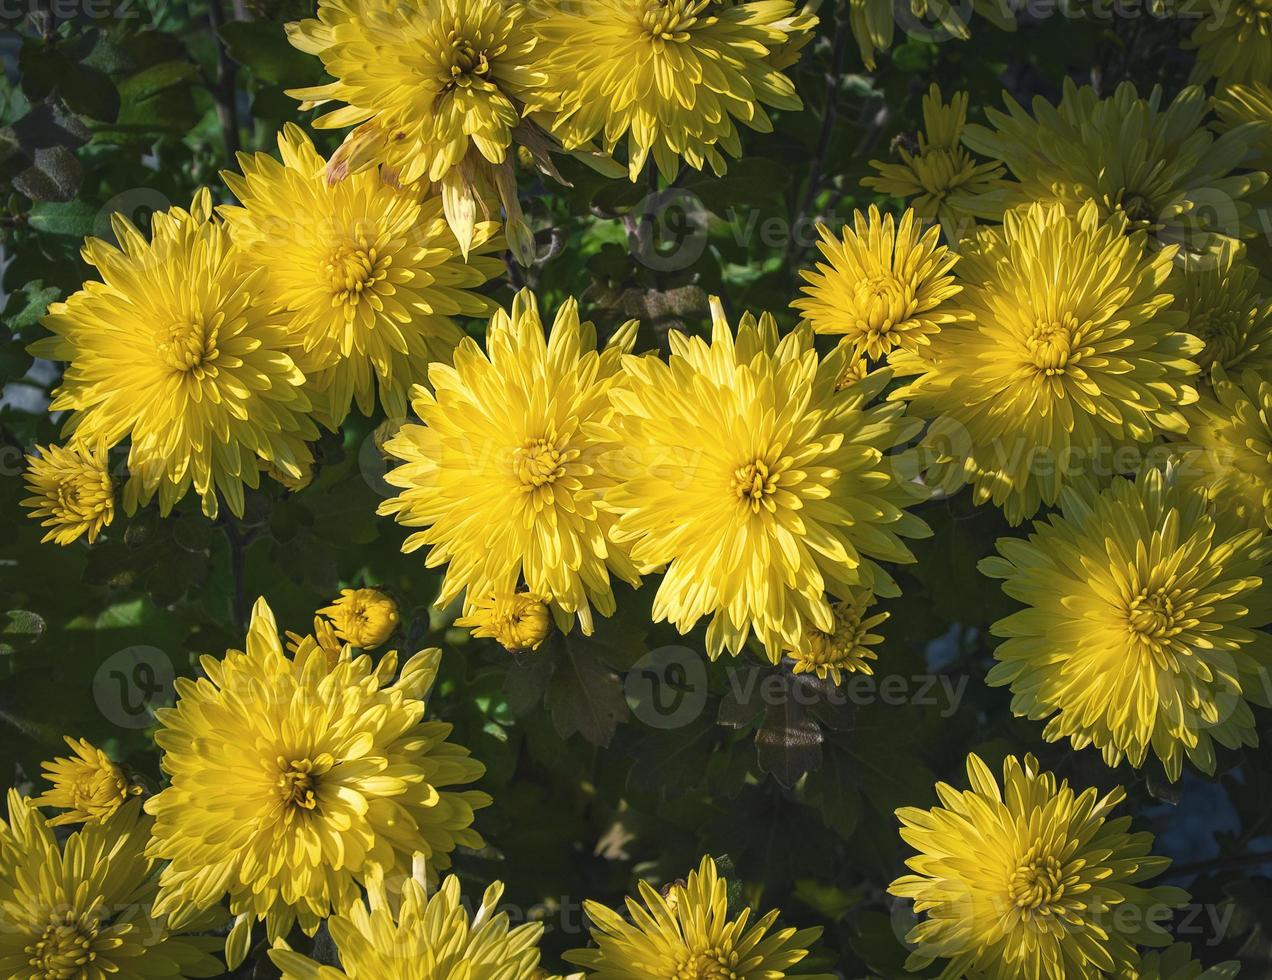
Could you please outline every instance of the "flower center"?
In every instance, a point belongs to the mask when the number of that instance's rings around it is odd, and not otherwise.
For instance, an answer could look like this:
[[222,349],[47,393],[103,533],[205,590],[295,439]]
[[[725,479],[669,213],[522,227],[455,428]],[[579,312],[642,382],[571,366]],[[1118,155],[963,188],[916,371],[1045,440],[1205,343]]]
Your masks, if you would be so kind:
[[513,462],[514,473],[522,489],[528,492],[550,485],[565,474],[565,464],[573,457],[566,450],[564,440],[554,443],[545,438],[537,438],[529,441],[514,451]]
[[909,287],[890,272],[859,280],[854,287],[856,311],[861,329],[872,335],[884,335],[909,317],[912,297]]
[[89,966],[96,958],[97,927],[93,922],[81,923],[73,912],[68,912],[52,916],[40,939],[24,948],[28,964],[33,970],[32,976],[41,980],[67,980],[89,975]]
[[1127,611],[1128,628],[1136,639],[1151,642],[1164,640],[1178,632],[1179,611],[1170,595],[1161,588],[1150,592],[1146,589],[1141,591],[1131,602]]
[[371,292],[379,281],[385,278],[387,261],[380,257],[375,248],[361,245],[340,245],[333,252],[327,266],[327,272],[334,305],[356,306],[367,293]]
[[313,763],[308,759],[285,762],[280,758],[280,774],[277,786],[285,807],[311,811],[317,809],[317,798],[318,776],[314,771]]
[[709,0],[646,0],[645,8],[641,16],[641,27],[652,40],[683,42],[689,39],[689,29],[693,27],[702,11],[709,5]]
[[772,497],[776,491],[778,484],[777,478],[765,461],[757,459],[736,469],[733,476],[732,489],[737,498],[750,508],[753,513],[757,513],[762,506],[771,511],[775,509]]
[[487,51],[484,47],[479,49],[470,39],[452,37],[452,56],[451,73],[453,85],[469,85],[473,79],[486,79],[490,74],[491,66]]
[[1010,897],[1016,908],[1031,911],[1039,911],[1043,914],[1049,914],[1064,892],[1062,868],[1058,860],[1051,856],[1038,856],[1032,848],[1026,858],[1013,874],[1010,880],[1008,889]]
[[1062,320],[1038,321],[1026,342],[1029,359],[1035,368],[1041,373],[1049,377],[1062,374],[1069,363],[1072,355],[1071,347],[1076,321],[1072,315],[1065,315]]
[[737,971],[740,959],[739,955],[732,947],[731,942],[713,948],[682,953],[677,956],[674,971],[668,980],[740,980],[742,974]]
[[169,367],[179,372],[192,374],[200,379],[215,368],[213,364],[219,356],[217,345],[220,317],[210,326],[204,323],[200,316],[186,321],[173,322],[160,332],[156,340],[159,355]]

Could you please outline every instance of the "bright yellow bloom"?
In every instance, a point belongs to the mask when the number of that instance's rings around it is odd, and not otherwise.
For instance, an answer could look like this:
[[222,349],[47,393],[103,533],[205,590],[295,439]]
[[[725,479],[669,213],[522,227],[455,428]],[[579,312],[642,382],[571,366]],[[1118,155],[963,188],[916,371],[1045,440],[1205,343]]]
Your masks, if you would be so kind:
[[[355,400],[364,416],[374,412],[377,391],[387,416],[403,418],[411,386],[424,376],[431,361],[446,361],[464,334],[452,317],[489,315],[495,304],[472,291],[504,270],[501,259],[473,254],[466,263],[443,217],[440,197],[420,199],[418,188],[401,189],[373,168],[331,184],[325,177],[325,162],[301,129],[289,123],[277,139],[282,162],[264,153],[238,156],[243,175],[223,172],[226,183],[244,206],[221,208],[235,242],[251,264],[270,270],[261,286],[266,297],[285,312],[291,330],[304,353],[302,364],[315,410],[329,427],[337,429]],[[500,245],[493,222],[476,225],[472,248],[484,253]]]
[[445,789],[481,778],[485,768],[447,738],[452,726],[425,718],[424,700],[441,658],[437,649],[418,653],[404,664],[396,680],[398,657],[389,652],[377,664],[345,647],[334,664],[317,643],[303,641],[292,659],[283,652],[270,608],[260,599],[253,611],[245,652],[230,649],[222,660],[207,655],[200,660],[206,680],[177,680],[177,705],[155,713],[162,727],[156,737],[171,784],[145,805],[156,820],[150,855],[170,862],[163,871],[157,909],[178,916],[215,906],[227,892],[236,922],[227,940],[227,956],[234,970],[246,954],[254,920],[264,919],[270,941],[285,937],[296,921],[310,935],[330,913],[350,908],[359,898],[358,886],[374,874],[409,874],[415,853],[424,855],[431,873],[446,869],[455,846],[481,847],[482,839],[471,827],[474,809],[490,803],[486,793]]
[[45,777],[52,787],[34,801],[36,805],[59,808],[66,811],[50,821],[51,826],[91,822],[103,822],[115,813],[131,798],[141,794],[143,789],[125,768],[113,762],[107,754],[83,739],[75,740],[66,735],[64,739],[75,754],[73,758],[57,757],[51,762],[42,763]]
[[305,442],[317,438],[303,386],[305,377],[288,352],[292,345],[284,320],[258,301],[271,270],[250,265],[232,246],[227,228],[211,219],[211,198],[205,188],[197,194],[189,212],[176,207],[153,216],[151,242],[120,214],[111,223],[122,250],[102,240],[88,238],[81,254],[101,275],[63,303],[52,303],[43,324],[56,335],[30,345],[33,355],[69,362],[49,410],[73,412],[66,428],[86,444],[112,446],[130,436],[129,478],[124,488],[124,508],[130,514],[157,495],[164,516],[193,484],[205,515],[214,519],[219,511],[218,492],[234,515],[242,515],[244,486],[258,487],[260,459],[297,478],[313,458]]
[[878,659],[877,654],[869,648],[882,642],[883,637],[870,631],[886,621],[890,614],[885,612],[866,617],[866,612],[875,600],[871,593],[863,591],[831,606],[835,621],[833,630],[824,632],[814,628],[807,630],[801,642],[786,654],[794,660],[793,673],[815,673],[818,678],[825,679],[829,676],[834,684],[840,684],[842,673],[874,674],[869,661]]
[[1216,506],[1234,511],[1248,527],[1266,530],[1272,529],[1272,384],[1256,371],[1246,370],[1233,381],[1221,370],[1215,373],[1212,393],[1208,392],[1188,411],[1190,427],[1180,466],[1182,480],[1214,502]]
[[32,509],[31,518],[42,519],[41,526],[48,529],[41,542],[55,541],[59,545],[67,546],[86,533],[90,544],[95,541],[102,529],[114,521],[115,487],[109,471],[108,454],[104,446],[93,451],[81,444],[73,443],[66,447],[51,445],[37,448],[38,455],[27,455],[26,487],[32,496],[23,500],[22,505]]
[[456,625],[470,628],[474,636],[493,638],[511,653],[537,650],[551,632],[552,624],[549,608],[541,597],[527,592],[483,596],[472,603],[469,614],[456,620]]
[[1251,369],[1261,372],[1272,371],[1272,300],[1259,295],[1259,276],[1254,266],[1239,249],[1224,249],[1197,268],[1176,271],[1168,286],[1176,294],[1174,308],[1185,313],[1188,319],[1184,330],[1204,341],[1205,347],[1195,359],[1204,370],[1216,367],[1226,370]]
[[897,403],[870,406],[890,378],[884,369],[840,391],[836,385],[852,357],[846,346],[819,360],[807,326],[779,340],[772,316],[744,316],[735,338],[718,301],[714,301],[711,343],[672,331],[669,363],[650,357],[626,358],[627,382],[613,391],[617,449],[600,460],[616,481],[604,504],[619,516],[611,537],[631,545],[632,559],[643,568],[667,567],[653,604],[654,621],[669,620],[684,634],[703,616],[711,616],[706,642],[712,658],[726,648],[737,655],[752,630],[774,663],[801,640],[807,628],[833,631],[832,597],[846,597],[853,587],[896,596],[896,584],[876,561],[914,561],[902,538],[928,535],[925,522],[904,510],[927,495],[914,479],[918,458],[913,450],[884,455],[911,439],[920,425]]
[[328,668],[333,668],[340,659],[344,644],[337,636],[333,622],[316,614],[313,621],[313,631],[308,634],[302,634],[291,631],[285,631],[285,646],[288,653],[295,659],[299,656],[307,655],[307,650],[317,647],[327,659]]
[[397,627],[400,619],[397,604],[394,599],[378,589],[370,588],[342,589],[340,595],[331,605],[317,611],[321,615],[327,616],[333,622],[336,634],[340,640],[365,650],[375,649],[387,641]]
[[591,936],[597,947],[566,952],[566,961],[584,967],[590,980],[667,980],[671,978],[729,978],[733,980],[772,980],[797,975],[807,980],[833,980],[833,976],[791,972],[808,954],[808,949],[820,936],[822,929],[773,928],[780,912],[774,909],[750,925],[751,909],[747,909],[734,919],[729,919],[727,885],[710,857],[704,857],[698,869],[689,874],[687,882],[676,882],[662,895],[643,879],[638,884],[641,902],[627,898],[627,918],[594,901],[585,901],[584,908],[591,923]]
[[764,106],[795,111],[803,107],[792,83],[773,62],[782,62],[792,36],[801,37],[809,31],[808,16],[798,18],[791,0],[760,0],[731,4],[702,0],[538,0],[533,28],[539,39],[539,64],[547,78],[540,99],[555,117],[550,128],[568,150],[586,145],[598,137],[608,153],[626,136],[628,171],[633,183],[640,177],[650,153],[665,180],[675,180],[682,162],[699,171],[707,163],[718,176],[726,171],[724,155],[740,156],[741,146],[735,120],[763,133],[773,129]]
[[1211,78],[1217,79],[1216,86],[1219,91],[1235,83],[1247,83],[1272,79],[1272,0],[1234,0],[1228,4],[1205,9],[1205,15],[1193,30],[1186,47],[1196,48],[1198,52],[1193,79],[1203,82]]
[[[210,953],[219,943],[213,939],[183,935],[153,911],[155,862],[144,854],[152,822],[141,814],[140,801],[130,801],[103,821],[91,822],[59,843],[51,823],[45,821],[34,802],[11,790],[8,796],[8,822],[0,820],[0,944],[0,975],[11,980],[154,980],[223,976],[224,967]],[[215,919],[206,916],[188,923],[190,932],[217,926]]]
[[1051,773],[1041,772],[1033,756],[1004,760],[1002,790],[986,764],[973,753],[966,762],[971,789],[960,791],[945,783],[936,784],[941,805],[928,810],[906,807],[898,810],[902,838],[920,853],[905,862],[914,873],[894,880],[889,893],[914,900],[914,911],[924,917],[905,937],[915,948],[905,965],[912,970],[924,970],[936,959],[950,960],[938,975],[943,980],[972,976],[985,980],[1094,980],[1132,974],[1141,961],[1137,946],[1167,946],[1171,940],[1163,926],[1189,895],[1181,889],[1140,884],[1166,870],[1171,860],[1151,855],[1152,834],[1128,832],[1130,817],[1109,818],[1126,794],[1118,787],[1101,799],[1093,787],[1078,794]]
[[1245,196],[1265,184],[1264,173],[1238,173],[1257,133],[1248,126],[1215,137],[1204,125],[1208,100],[1200,87],[1185,88],[1165,110],[1159,87],[1144,100],[1129,81],[1119,85],[1112,97],[1101,99],[1089,85],[1079,88],[1066,77],[1061,102],[1055,107],[1040,96],[1033,101],[1033,115],[1006,95],[1007,113],[986,110],[994,129],[969,125],[962,141],[975,152],[1004,161],[1015,180],[974,197],[968,204],[975,215],[999,221],[1005,210],[1034,202],[1061,202],[1074,214],[1085,202],[1094,202],[1102,217],[1123,214],[1128,232],[1147,230],[1152,247],[1179,245],[1179,264],[1204,261],[1218,248],[1255,233]]
[[1101,494],[1091,484],[1064,491],[1060,514],[1036,523],[1028,541],[1004,538],[997,543],[1001,556],[983,559],[981,572],[1004,581],[1004,591],[1028,607],[994,624],[991,632],[1006,639],[994,652],[999,662],[987,677],[990,685],[1011,685],[1013,713],[1036,720],[1050,719],[1042,735],[1051,742],[1068,738],[1078,750],[1093,744],[1111,767],[1125,758],[1139,768],[1151,747],[1172,780],[1179,778],[1185,754],[1202,771],[1214,773],[1214,741],[1228,748],[1257,744],[1251,702],[1267,706],[1272,698],[1272,636],[1262,630],[1272,621],[1272,585],[1267,587],[1272,540],[1180,484],[1173,471],[1148,468],[1134,482],[1119,477]]
[[910,398],[915,412],[934,421],[925,439],[936,460],[928,478],[950,493],[966,481],[974,484],[977,503],[992,500],[1016,524],[1057,500],[1063,486],[1078,474],[1108,471],[1128,450],[1135,453],[1164,433],[1184,433],[1188,426],[1180,408],[1197,400],[1188,378],[1199,370],[1191,357],[1201,351],[1202,342],[1183,332],[1184,315],[1169,309],[1172,297],[1167,288],[1174,249],[1147,252],[1144,231],[1126,234],[1127,219],[1119,213],[1104,221],[1090,201],[1072,216],[1059,203],[1006,214],[1003,228],[983,228],[963,246],[957,272],[964,286],[959,303],[973,319],[947,326],[917,356],[892,360],[897,369],[921,374],[900,396]]
[[1262,82],[1253,82],[1247,85],[1233,85],[1214,97],[1213,104],[1220,121],[1216,127],[1221,131],[1227,131],[1254,122],[1252,129],[1255,136],[1247,162],[1251,165],[1265,169],[1272,167],[1272,85]]
[[511,929],[507,912],[496,912],[504,887],[499,881],[487,888],[472,920],[462,903],[458,878],[449,875],[438,890],[429,896],[422,881],[409,877],[402,885],[400,900],[391,902],[382,881],[373,881],[368,888],[368,904],[359,903],[328,921],[343,969],[328,968],[287,949],[273,949],[269,954],[285,980],[503,980],[534,980],[545,975],[538,969],[539,955],[537,944],[544,928],[541,923],[526,923]]
[[437,605],[445,605],[467,589],[466,612],[484,596],[516,592],[520,584],[549,601],[561,630],[568,630],[576,615],[585,633],[592,630],[592,605],[608,617],[615,609],[610,572],[636,585],[639,577],[623,551],[606,539],[610,518],[596,507],[616,481],[599,471],[596,457],[606,447],[600,429],[612,413],[608,393],[619,378],[621,357],[635,343],[636,321],[624,325],[602,351],[597,351],[595,327],[579,321],[577,302],[570,300],[559,310],[546,343],[535,296],[525,289],[515,298],[510,315],[499,310],[486,332],[486,353],[469,338],[455,352],[454,367],[435,363],[428,374],[434,393],[417,387],[413,406],[424,425],[405,425],[384,447],[404,464],[386,474],[386,481],[404,492],[380,504],[379,513],[392,515],[404,526],[425,528],[410,535],[402,547],[407,553],[429,545],[428,566],[448,565]]
[[896,145],[902,163],[873,160],[869,163],[880,175],[861,178],[861,183],[882,193],[903,198],[914,198],[911,204],[916,214],[925,221],[939,220],[949,241],[959,241],[968,231],[972,220],[966,208],[972,196],[989,192],[1000,185],[1003,169],[997,161],[979,162],[961,145],[969,99],[967,92],[956,92],[950,104],[943,104],[940,87],[934,82],[922,101],[925,130],[917,135],[918,151],[913,153],[903,145]]
[[493,0],[319,0],[316,18],[287,24],[288,37],[296,48],[320,57],[333,82],[290,92],[306,109],[332,102],[345,103],[314,120],[319,130],[356,126],[329,163],[328,176],[335,181],[381,164],[403,185],[425,179],[440,184],[446,217],[465,255],[474,244],[477,213],[487,211],[486,198],[498,192],[506,211],[513,248],[527,264],[534,247],[517,202],[512,149],[514,140],[537,148],[548,140],[523,119],[523,105],[543,80],[534,67],[535,38],[528,26],[524,4]]
[[955,319],[947,302],[961,290],[950,273],[958,256],[938,243],[939,230],[935,225],[924,232],[913,211],[907,210],[898,224],[890,214],[882,218],[876,206],[871,205],[867,216],[856,210],[852,227],[844,226],[841,239],[819,224],[819,249],[826,262],[819,262],[815,271],[802,270],[804,296],[791,305],[806,316],[816,333],[838,335],[853,345],[857,354],[873,359],[885,358],[894,348],[913,350],[930,342],[930,336]]

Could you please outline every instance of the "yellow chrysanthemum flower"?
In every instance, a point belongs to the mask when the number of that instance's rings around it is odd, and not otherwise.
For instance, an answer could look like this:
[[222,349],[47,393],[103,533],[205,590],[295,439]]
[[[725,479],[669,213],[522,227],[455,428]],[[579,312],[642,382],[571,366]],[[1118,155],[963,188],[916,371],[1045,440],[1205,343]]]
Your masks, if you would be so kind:
[[1094,745],[1111,767],[1126,759],[1139,768],[1151,747],[1172,780],[1179,778],[1185,754],[1201,771],[1215,771],[1214,741],[1228,748],[1257,744],[1250,702],[1268,706],[1272,697],[1272,636],[1262,630],[1272,621],[1272,589],[1267,586],[1272,540],[1181,484],[1174,473],[1149,467],[1134,481],[1119,477],[1101,494],[1091,484],[1068,489],[1061,495],[1061,514],[1035,524],[1029,540],[1000,539],[998,556],[982,560],[981,572],[1004,581],[1004,592],[1029,607],[993,625],[992,633],[1005,639],[994,652],[998,663],[987,677],[990,685],[1011,685],[1015,715],[1049,720],[1043,734],[1050,742],[1068,738],[1076,749]]
[[479,598],[473,602],[467,615],[456,620],[456,626],[471,628],[473,636],[493,638],[509,651],[514,653],[537,650],[551,632],[552,622],[549,607],[542,598],[529,592],[493,594]]
[[1175,308],[1187,314],[1185,330],[1203,341],[1205,346],[1195,359],[1205,371],[1215,367],[1227,370],[1251,369],[1262,373],[1272,371],[1272,300],[1259,295],[1259,275],[1239,249],[1223,249],[1208,262],[1194,268],[1176,271],[1168,286],[1175,295]]
[[699,171],[707,163],[718,176],[726,171],[724,154],[739,157],[741,148],[735,120],[763,133],[773,128],[764,106],[795,111],[803,107],[792,83],[770,59],[789,50],[788,41],[809,31],[808,14],[799,19],[791,0],[724,3],[709,0],[537,0],[533,28],[539,39],[540,66],[546,77],[540,104],[553,114],[552,131],[568,150],[587,145],[598,137],[608,153],[626,136],[629,179],[637,181],[650,154],[665,180],[675,180],[682,162]]
[[1253,130],[1255,135],[1247,161],[1252,166],[1266,169],[1272,166],[1272,84],[1257,81],[1246,85],[1233,85],[1216,95],[1213,100],[1214,109],[1219,118],[1216,128],[1223,132],[1254,122]]
[[914,948],[906,964],[910,970],[925,970],[937,959],[949,960],[938,975],[943,980],[972,976],[986,980],[1092,980],[1133,974],[1141,961],[1137,946],[1165,947],[1171,941],[1163,925],[1189,896],[1181,889],[1140,884],[1166,870],[1171,860],[1151,855],[1152,834],[1128,832],[1130,817],[1109,818],[1126,794],[1118,787],[1101,799],[1093,787],[1078,794],[1051,773],[1041,772],[1033,756],[1004,760],[1002,790],[988,767],[973,753],[966,762],[971,789],[960,791],[945,783],[936,784],[941,805],[928,810],[906,807],[898,810],[902,838],[920,853],[905,862],[913,872],[891,883],[890,894],[914,900],[914,911],[924,917],[905,938]]
[[22,500],[22,506],[30,508],[33,520],[43,518],[40,526],[48,529],[41,540],[67,546],[85,534],[90,544],[95,541],[102,529],[113,521],[115,505],[115,486],[109,471],[108,454],[104,445],[94,451],[77,442],[65,447],[56,446],[36,447],[38,455],[27,455],[26,486],[32,496]]
[[1216,137],[1204,125],[1208,102],[1201,87],[1185,88],[1165,110],[1159,87],[1144,100],[1130,81],[1120,84],[1112,97],[1101,99],[1090,86],[1079,87],[1066,77],[1059,106],[1035,97],[1032,115],[1006,95],[1007,113],[986,110],[993,128],[969,125],[962,140],[972,150],[1004,162],[1015,179],[972,198],[967,206],[976,215],[998,221],[1006,210],[1035,202],[1061,201],[1073,214],[1087,202],[1094,202],[1102,216],[1124,215],[1128,232],[1147,230],[1152,246],[1179,245],[1179,264],[1206,260],[1217,248],[1254,233],[1245,196],[1265,184],[1265,173],[1239,172],[1258,130],[1242,126]]
[[510,313],[496,312],[486,334],[486,353],[470,338],[455,352],[454,367],[434,363],[428,375],[435,392],[416,387],[414,408],[424,425],[404,425],[385,448],[404,464],[387,473],[386,481],[404,492],[380,505],[379,511],[406,526],[424,528],[405,539],[404,552],[429,546],[428,566],[448,564],[437,605],[445,605],[467,589],[467,613],[483,596],[516,592],[520,584],[550,602],[559,626],[567,632],[576,615],[585,633],[592,630],[592,606],[608,617],[615,609],[610,572],[636,585],[639,577],[623,551],[606,539],[610,518],[596,507],[615,482],[598,469],[597,457],[605,447],[601,428],[612,413],[608,392],[619,379],[621,357],[635,342],[636,322],[630,321],[598,352],[593,324],[580,324],[577,303],[571,299],[559,310],[547,342],[534,295],[525,289],[516,296]]
[[244,487],[258,487],[260,459],[297,478],[313,458],[305,442],[318,438],[303,385],[306,378],[288,353],[293,344],[283,319],[258,300],[271,270],[253,266],[233,247],[227,228],[211,219],[211,200],[206,188],[197,194],[189,212],[176,207],[153,216],[150,242],[120,214],[113,217],[112,228],[121,248],[90,237],[81,254],[101,275],[63,303],[52,303],[43,323],[55,336],[30,345],[33,355],[69,362],[49,409],[72,411],[66,429],[86,444],[112,446],[130,436],[129,476],[122,498],[129,514],[158,495],[161,514],[166,515],[193,485],[205,515],[214,519],[219,511],[218,492],[234,515],[243,513]]
[[441,652],[426,650],[406,661],[396,682],[397,656],[388,653],[376,664],[345,646],[334,666],[317,643],[303,642],[292,659],[284,653],[271,611],[262,598],[253,611],[245,652],[230,649],[223,659],[202,657],[205,681],[177,680],[177,706],[155,712],[162,727],[155,737],[171,784],[145,805],[156,818],[150,855],[170,862],[163,870],[157,910],[182,917],[217,904],[227,892],[236,922],[225,944],[231,970],[241,963],[249,947],[253,921],[264,919],[270,941],[284,937],[296,922],[310,935],[331,912],[347,909],[359,898],[358,886],[372,874],[409,873],[415,853],[424,854],[431,872],[446,869],[455,846],[480,847],[483,841],[472,828],[473,810],[491,802],[484,792],[447,790],[480,778],[485,769],[461,747],[447,741],[451,725],[425,719],[424,696],[435,675]]
[[1246,83],[1272,79],[1272,2],[1268,0],[1234,0],[1230,4],[1205,9],[1205,15],[1193,30],[1186,46],[1198,50],[1194,79],[1203,82],[1211,78],[1216,78],[1219,91],[1234,83]]
[[969,97],[967,92],[956,92],[949,106],[943,103],[939,86],[934,82],[922,101],[924,130],[917,135],[917,152],[912,152],[903,145],[896,144],[902,163],[873,160],[869,163],[880,175],[861,178],[863,185],[892,196],[913,199],[910,203],[917,215],[925,221],[939,221],[949,241],[956,242],[966,235],[972,221],[966,207],[972,196],[987,193],[1000,185],[1004,169],[997,161],[979,162],[962,146],[962,135],[966,125]]
[[[156,890],[154,861],[145,856],[151,821],[141,814],[140,801],[130,801],[104,820],[89,823],[59,844],[55,831],[31,801],[10,790],[8,797],[8,821],[0,820],[0,941],[0,975],[13,980],[102,980],[112,976],[125,980],[180,980],[224,975],[224,967],[211,954],[218,940],[182,935],[151,909]],[[187,924],[191,932],[217,926],[215,919],[206,916]]]
[[1181,480],[1223,508],[1232,510],[1251,528],[1272,530],[1272,384],[1261,374],[1252,370],[1243,371],[1234,382],[1221,370],[1214,374],[1213,392],[1206,392],[1188,412],[1190,427],[1180,466]]
[[322,651],[327,660],[329,668],[334,667],[342,654],[344,643],[337,637],[334,624],[328,619],[316,614],[313,621],[313,631],[308,634],[302,634],[291,631],[285,631],[285,649],[295,659],[306,654],[308,650],[315,647]]
[[539,970],[538,942],[544,928],[541,923],[526,923],[511,929],[508,914],[497,910],[504,886],[499,881],[487,888],[472,919],[461,901],[459,879],[450,875],[430,897],[422,880],[408,877],[401,887],[401,895],[389,897],[382,881],[372,881],[368,888],[368,904],[358,903],[328,921],[339,955],[342,969],[327,968],[288,949],[272,949],[269,954],[285,980],[471,980],[536,980],[547,975]]
[[627,381],[614,390],[616,450],[600,459],[616,482],[604,505],[619,515],[611,538],[630,545],[632,558],[641,568],[667,567],[653,604],[654,621],[669,620],[684,634],[703,616],[711,616],[706,642],[712,658],[725,649],[736,655],[752,631],[775,663],[801,640],[807,628],[834,630],[831,600],[857,587],[896,596],[896,584],[876,561],[914,561],[902,538],[930,534],[925,522],[904,510],[927,495],[913,478],[919,460],[913,450],[884,455],[907,442],[920,428],[899,403],[870,406],[890,378],[883,369],[840,391],[836,386],[852,355],[844,345],[819,360],[810,328],[802,327],[779,341],[772,316],[744,317],[735,338],[718,301],[714,301],[711,343],[672,331],[669,363],[649,356],[625,358]]
[[477,215],[488,210],[485,199],[498,193],[507,214],[510,244],[525,264],[533,257],[533,242],[516,198],[513,140],[537,149],[548,140],[523,117],[524,103],[538,97],[542,76],[535,70],[535,40],[524,4],[492,0],[320,0],[316,17],[287,25],[288,38],[298,49],[319,56],[334,82],[288,92],[307,109],[333,102],[346,103],[314,120],[319,129],[355,127],[328,165],[328,177],[336,181],[383,163],[401,185],[425,179],[439,184],[446,217],[465,255],[476,242]]
[[705,856],[697,870],[690,873],[687,882],[675,882],[662,895],[644,880],[638,882],[641,902],[627,898],[627,919],[595,901],[583,902],[596,948],[574,950],[565,954],[566,961],[584,967],[591,980],[666,980],[670,978],[730,978],[734,980],[772,980],[797,975],[807,980],[835,980],[831,975],[800,974],[796,965],[808,956],[808,948],[821,936],[821,927],[799,930],[792,928],[772,929],[780,913],[774,909],[752,924],[749,908],[731,920],[728,911],[727,881],[720,877],[714,861]]
[[898,370],[921,375],[897,396],[909,398],[916,413],[933,421],[925,440],[934,460],[928,479],[951,493],[966,481],[974,484],[977,503],[992,500],[1015,525],[1058,499],[1062,487],[1078,474],[1109,471],[1130,451],[1132,455],[1164,433],[1185,433],[1188,424],[1180,409],[1198,398],[1188,379],[1199,370],[1193,358],[1203,343],[1182,331],[1184,315],[1172,310],[1166,279],[1171,275],[1173,248],[1148,253],[1143,231],[1126,234],[1127,219],[1118,212],[1103,221],[1093,201],[1071,215],[1058,203],[1007,214],[1002,228],[983,228],[963,246],[957,271],[964,286],[959,302],[972,319],[947,326],[915,355],[892,359]]
[[392,597],[375,588],[342,589],[340,595],[328,606],[318,610],[319,614],[328,617],[334,625],[335,633],[343,642],[365,650],[375,649],[387,641],[397,627],[400,619],[397,604]]
[[77,740],[65,735],[64,741],[75,753],[74,757],[57,757],[51,762],[42,763],[45,777],[52,787],[34,801],[36,805],[58,808],[66,811],[50,821],[51,827],[80,823],[103,822],[115,813],[131,798],[141,794],[143,788],[124,767],[116,763],[104,752],[83,739]]
[[898,224],[890,214],[882,218],[876,206],[871,205],[867,216],[856,210],[852,227],[844,226],[841,239],[820,224],[818,248],[826,261],[817,263],[816,271],[802,270],[804,296],[790,304],[807,318],[816,333],[842,336],[859,354],[875,360],[884,358],[895,348],[913,350],[930,342],[930,336],[955,319],[947,302],[961,290],[950,273],[958,255],[938,244],[939,230],[935,225],[924,232],[913,211],[907,210]]
[[[223,172],[226,184],[244,206],[221,208],[236,243],[251,264],[270,270],[261,287],[265,296],[284,312],[301,349],[311,400],[324,423],[337,429],[354,400],[364,416],[373,413],[377,397],[389,417],[404,417],[411,385],[424,376],[431,361],[446,361],[464,334],[452,317],[489,315],[496,305],[472,291],[504,270],[501,259],[474,254],[465,262],[444,219],[439,197],[419,198],[418,188],[401,189],[372,168],[332,184],[325,177],[325,163],[301,129],[289,123],[277,139],[281,161],[263,153],[238,156],[243,175]],[[494,223],[482,223],[476,226],[471,248],[480,253],[499,246]]]
[[869,648],[882,642],[883,636],[870,632],[887,620],[890,614],[884,611],[867,617],[866,612],[875,602],[874,595],[865,591],[860,591],[843,601],[833,604],[834,628],[826,633],[814,628],[807,630],[801,642],[786,655],[794,660],[793,673],[815,673],[818,678],[825,679],[829,676],[834,684],[841,683],[842,673],[874,674],[869,661],[878,659],[877,654]]

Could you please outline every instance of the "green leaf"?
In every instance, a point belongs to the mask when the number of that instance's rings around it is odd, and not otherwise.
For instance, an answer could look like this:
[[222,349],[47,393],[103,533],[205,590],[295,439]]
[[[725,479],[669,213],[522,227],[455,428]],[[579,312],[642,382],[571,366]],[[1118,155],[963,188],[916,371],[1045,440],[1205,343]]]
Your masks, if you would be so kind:
[[125,104],[133,104],[175,87],[188,85],[198,79],[198,72],[193,64],[183,61],[169,60],[148,67],[126,79],[119,87],[119,93]]
[[97,215],[96,209],[80,199],[66,202],[45,201],[37,203],[31,210],[28,217],[29,225],[36,230],[50,234],[80,239],[90,235],[93,231]]
[[278,85],[297,87],[312,84],[320,80],[322,75],[320,60],[292,46],[278,26],[270,21],[233,21],[222,26],[219,33],[233,59],[248,68],[261,80]]
[[15,189],[34,201],[70,201],[80,187],[83,175],[80,163],[72,152],[60,145],[35,150],[34,164],[16,177],[13,182]]
[[557,732],[565,739],[576,732],[593,745],[608,746],[619,723],[630,717],[619,676],[596,655],[597,648],[571,636],[562,638],[554,645],[555,667],[543,698]]
[[0,655],[10,655],[19,649],[36,644],[47,630],[47,624],[39,614],[25,610],[14,610],[5,611],[2,620],[3,624],[0,628]]
[[61,290],[52,286],[45,286],[42,280],[35,280],[25,284],[9,296],[5,309],[4,319],[10,330],[16,334],[38,323],[46,311],[49,304],[59,298]]

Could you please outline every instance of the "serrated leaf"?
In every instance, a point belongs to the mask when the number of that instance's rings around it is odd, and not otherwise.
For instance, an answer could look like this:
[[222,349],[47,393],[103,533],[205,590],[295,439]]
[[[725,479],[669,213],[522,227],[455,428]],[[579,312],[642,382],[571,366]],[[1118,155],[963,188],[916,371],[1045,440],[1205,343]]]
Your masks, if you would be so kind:
[[572,641],[572,637],[563,637],[556,649],[556,665],[544,696],[544,702],[557,732],[565,739],[576,732],[592,745],[608,746],[619,723],[628,719],[629,713],[621,681],[616,673],[596,656],[594,649]]

